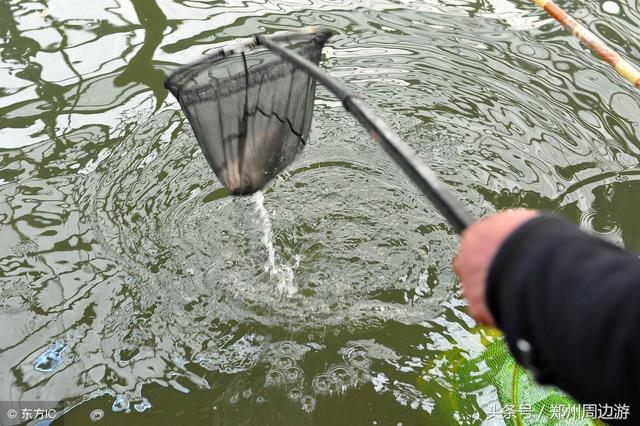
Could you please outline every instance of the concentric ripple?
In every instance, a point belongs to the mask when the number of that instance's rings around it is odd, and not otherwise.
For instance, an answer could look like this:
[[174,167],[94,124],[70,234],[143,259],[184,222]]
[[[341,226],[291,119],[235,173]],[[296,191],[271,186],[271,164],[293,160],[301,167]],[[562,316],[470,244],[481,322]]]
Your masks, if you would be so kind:
[[[214,180],[179,112],[168,111],[154,115],[113,151],[77,189],[77,199],[101,244],[127,267],[127,276],[141,301],[162,305],[168,310],[192,320],[202,316],[228,321],[252,320],[258,323],[284,326],[290,330],[310,330],[332,326],[372,325],[388,318],[410,323],[428,318],[429,311],[437,313],[437,300],[449,294],[447,288],[436,283],[451,281],[450,272],[440,263],[452,253],[454,241],[450,231],[389,163],[371,167],[375,162],[357,161],[352,150],[339,148],[340,156],[323,154],[327,161],[309,163],[305,156],[263,194],[252,197],[233,198]],[[365,134],[356,128],[345,134],[354,145],[368,143]],[[424,239],[424,232],[431,216],[431,242]],[[369,156],[384,158],[372,145]],[[168,292],[173,296],[159,301],[157,295]],[[384,173],[396,173],[396,179],[386,178]],[[322,148],[310,148],[310,156]],[[370,216],[373,208],[379,217]],[[327,115],[344,113],[326,111]]]

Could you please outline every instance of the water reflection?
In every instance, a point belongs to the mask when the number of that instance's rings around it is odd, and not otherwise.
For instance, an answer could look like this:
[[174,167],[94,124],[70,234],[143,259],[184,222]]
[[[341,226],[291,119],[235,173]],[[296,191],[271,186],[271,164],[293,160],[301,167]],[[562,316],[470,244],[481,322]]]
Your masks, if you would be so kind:
[[114,83],[116,87],[121,87],[131,83],[140,83],[146,85],[152,90],[156,100],[156,110],[159,109],[167,94],[164,85],[165,74],[162,70],[155,67],[152,59],[156,50],[162,41],[164,31],[167,27],[167,18],[160,8],[154,0],[131,0],[136,13],[138,20],[143,27],[145,32],[143,44],[126,66],[122,73],[115,78]]
[[[37,112],[37,116],[25,117],[8,117],[8,122],[2,127],[12,127],[23,128],[33,125],[36,120],[42,121],[44,129],[40,130],[44,137],[51,139],[58,143],[55,129],[56,125],[55,120],[60,111],[64,107],[65,101],[63,94],[64,90],[60,85],[46,80],[42,78],[42,65],[35,60],[36,55],[42,48],[37,41],[24,35],[18,27],[17,16],[25,12],[19,5],[3,2],[0,6],[0,24],[5,31],[4,40],[0,54],[4,62],[8,63],[18,79],[22,80],[23,86],[27,81],[28,90],[40,98],[47,100],[47,108]],[[0,114],[5,115],[11,108],[4,107],[0,110]]]

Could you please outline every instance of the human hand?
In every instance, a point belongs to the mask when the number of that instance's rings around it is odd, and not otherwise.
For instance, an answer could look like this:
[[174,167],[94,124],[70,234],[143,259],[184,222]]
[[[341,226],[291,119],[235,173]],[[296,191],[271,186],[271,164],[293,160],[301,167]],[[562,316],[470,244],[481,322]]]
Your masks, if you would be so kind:
[[486,298],[486,283],[488,272],[494,258],[502,244],[512,232],[521,225],[539,214],[537,211],[524,209],[510,209],[481,219],[467,228],[462,234],[462,242],[458,254],[454,260],[453,267],[462,284],[462,294],[467,299],[471,316],[480,323],[496,327],[494,319],[489,310]]

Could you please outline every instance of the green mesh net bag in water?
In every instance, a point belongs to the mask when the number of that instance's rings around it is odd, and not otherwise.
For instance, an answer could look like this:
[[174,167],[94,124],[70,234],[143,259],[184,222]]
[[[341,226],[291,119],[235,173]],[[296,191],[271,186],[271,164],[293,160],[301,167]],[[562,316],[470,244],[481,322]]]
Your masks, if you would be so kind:
[[460,347],[455,347],[439,355],[429,362],[417,384],[418,389],[425,395],[434,398],[436,402],[431,420],[435,419],[443,424],[455,423],[464,424],[549,425],[598,425],[603,424],[588,417],[582,407],[570,397],[554,387],[539,385],[528,372],[514,360],[498,331],[478,327],[472,331],[480,333],[485,348],[477,357],[469,358]]

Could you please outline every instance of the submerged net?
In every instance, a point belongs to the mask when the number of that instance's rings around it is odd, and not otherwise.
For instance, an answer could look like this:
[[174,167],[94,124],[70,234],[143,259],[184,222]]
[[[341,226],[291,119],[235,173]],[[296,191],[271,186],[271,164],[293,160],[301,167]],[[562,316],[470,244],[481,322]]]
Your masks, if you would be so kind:
[[505,342],[496,332],[483,328],[476,330],[485,346],[482,352],[471,358],[457,347],[443,353],[429,363],[418,380],[417,386],[425,395],[442,397],[436,402],[436,415],[445,418],[456,417],[460,423],[474,424],[483,422],[516,426],[531,425],[600,425],[600,422],[590,417],[578,403],[557,388],[538,384],[528,371],[519,365],[511,355]]
[[[234,195],[249,194],[261,189],[276,175],[291,163],[304,146],[309,133],[315,95],[315,80],[303,71],[299,70],[270,51],[253,43],[248,43],[235,50],[221,49],[202,60],[178,70],[169,76],[165,84],[179,102],[192,127],[203,152],[211,167],[223,185]],[[322,48],[330,34],[328,30],[310,30],[303,32],[286,33],[269,37],[318,65]]]

